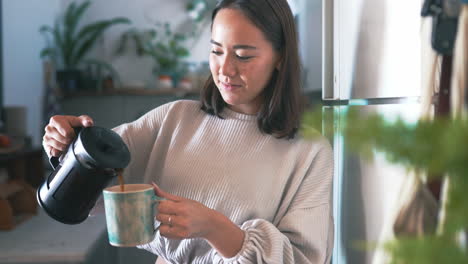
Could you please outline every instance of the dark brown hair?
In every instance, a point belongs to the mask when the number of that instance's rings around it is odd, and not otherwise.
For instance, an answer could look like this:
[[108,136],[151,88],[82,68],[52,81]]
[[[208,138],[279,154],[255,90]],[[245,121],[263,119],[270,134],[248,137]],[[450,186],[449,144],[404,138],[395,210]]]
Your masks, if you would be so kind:
[[[274,136],[278,138],[293,138],[296,134],[298,130],[303,107],[300,95],[301,88],[300,75],[301,69],[298,51],[298,45],[297,36],[294,19],[292,13],[286,0],[222,0],[218,2],[212,14],[212,24],[219,10],[226,8],[230,8],[239,10],[258,27],[279,55],[280,59],[280,65],[279,69],[275,69],[269,82],[263,92],[264,102],[260,110],[257,115],[257,121],[260,131]],[[226,104],[222,98],[220,93],[215,84],[211,73],[201,92],[201,105],[202,110],[208,113],[219,117]]]

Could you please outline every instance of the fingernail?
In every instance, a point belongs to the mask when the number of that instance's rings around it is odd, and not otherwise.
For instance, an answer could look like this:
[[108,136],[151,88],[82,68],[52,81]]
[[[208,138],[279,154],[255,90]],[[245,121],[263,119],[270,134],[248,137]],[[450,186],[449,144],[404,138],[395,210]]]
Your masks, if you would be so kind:
[[93,125],[92,121],[88,120],[86,120],[85,123],[87,126],[92,126]]

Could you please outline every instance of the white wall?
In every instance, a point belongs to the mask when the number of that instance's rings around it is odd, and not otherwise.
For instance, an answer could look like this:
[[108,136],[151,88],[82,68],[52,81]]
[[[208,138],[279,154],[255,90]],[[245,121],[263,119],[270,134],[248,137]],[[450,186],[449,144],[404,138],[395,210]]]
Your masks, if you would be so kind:
[[59,10],[59,6],[60,0],[35,0],[23,1],[7,0],[2,2],[3,34],[3,63],[4,85],[4,102],[5,106],[23,106],[27,107],[27,131],[28,135],[32,136],[33,144],[38,145],[41,143],[42,129],[42,96],[43,92],[42,63],[39,56],[40,52],[44,45],[44,41],[39,32],[39,27],[43,24],[51,24],[55,15]]
[[322,86],[321,66],[322,60],[322,2],[319,0],[295,0],[298,11],[298,17],[299,49],[304,69],[305,75],[304,77],[305,81],[304,89],[308,91],[320,91]]
[[418,96],[422,93],[420,89],[421,77],[421,41],[420,37],[421,25],[421,17],[418,15],[422,6],[421,1],[410,1],[402,8],[402,1],[380,0],[355,0],[351,1],[335,1],[335,28],[339,34],[335,34],[335,84],[340,90],[339,98],[344,100],[367,97],[387,97]]

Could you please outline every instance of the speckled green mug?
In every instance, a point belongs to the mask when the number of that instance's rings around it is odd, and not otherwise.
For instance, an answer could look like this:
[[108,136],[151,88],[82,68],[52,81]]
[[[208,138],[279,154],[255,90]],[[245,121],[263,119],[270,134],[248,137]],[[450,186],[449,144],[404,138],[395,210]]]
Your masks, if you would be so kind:
[[103,190],[104,202],[109,243],[114,246],[125,247],[133,247],[151,242],[154,238],[155,231],[154,226],[154,208],[155,203],[164,199],[155,195],[152,185],[146,184],[125,184],[125,192],[120,192],[120,185],[109,187]]

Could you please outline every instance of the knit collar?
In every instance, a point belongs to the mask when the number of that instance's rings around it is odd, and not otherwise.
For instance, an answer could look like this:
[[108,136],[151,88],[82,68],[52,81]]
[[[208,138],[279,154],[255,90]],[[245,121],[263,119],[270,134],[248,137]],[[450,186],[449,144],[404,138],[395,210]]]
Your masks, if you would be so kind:
[[257,116],[255,115],[250,115],[237,112],[234,111],[227,107],[224,107],[223,109],[222,116],[228,119],[233,119],[251,121],[255,121],[257,120]]

